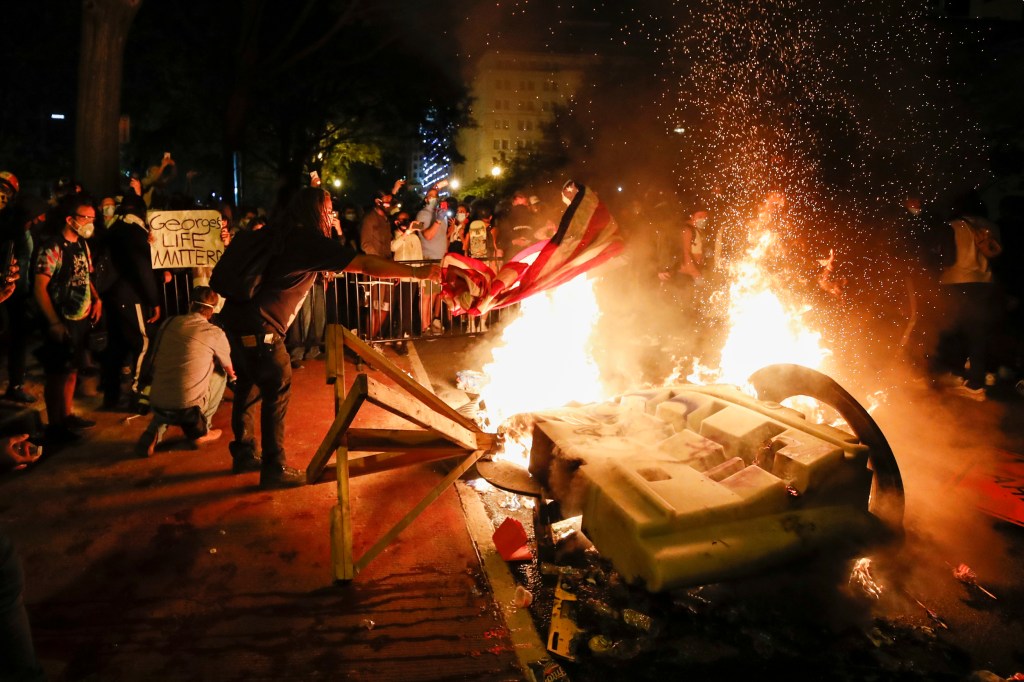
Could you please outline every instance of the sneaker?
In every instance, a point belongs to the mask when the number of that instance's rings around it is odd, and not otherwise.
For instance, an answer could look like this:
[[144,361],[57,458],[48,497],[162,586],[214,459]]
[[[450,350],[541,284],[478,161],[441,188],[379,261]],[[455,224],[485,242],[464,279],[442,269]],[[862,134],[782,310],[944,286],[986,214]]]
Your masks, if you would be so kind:
[[28,404],[34,403],[37,399],[36,397],[24,390],[24,387],[20,385],[9,386],[4,395],[4,399],[19,403]]
[[199,445],[217,440],[222,436],[222,429],[209,429],[206,434],[193,440],[193,444]]
[[965,384],[953,387],[946,389],[949,393],[981,402],[986,400],[986,394],[985,389],[980,387],[975,389],[970,388]]
[[261,473],[259,487],[264,490],[269,489],[277,489],[304,486],[307,481],[305,471],[298,470],[287,466],[283,466],[276,470],[262,470]]
[[83,430],[90,429],[96,426],[96,422],[91,420],[86,419],[74,414],[72,414],[65,417],[63,425],[67,428],[77,430]]
[[430,328],[433,334],[439,334],[443,333],[443,326],[440,319],[436,318],[431,322]]
[[157,433],[146,430],[142,433],[135,445],[134,450],[135,454],[141,458],[153,457],[155,451],[155,447],[157,443]]

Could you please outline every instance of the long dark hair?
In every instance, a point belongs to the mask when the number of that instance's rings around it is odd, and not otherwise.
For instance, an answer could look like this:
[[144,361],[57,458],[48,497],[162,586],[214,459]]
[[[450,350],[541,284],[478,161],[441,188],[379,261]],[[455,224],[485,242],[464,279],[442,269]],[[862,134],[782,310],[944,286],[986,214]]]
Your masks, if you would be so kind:
[[283,226],[287,230],[299,229],[312,230],[329,237],[331,226],[331,217],[325,208],[331,196],[322,189],[314,187],[306,187],[299,190],[291,199],[283,216]]

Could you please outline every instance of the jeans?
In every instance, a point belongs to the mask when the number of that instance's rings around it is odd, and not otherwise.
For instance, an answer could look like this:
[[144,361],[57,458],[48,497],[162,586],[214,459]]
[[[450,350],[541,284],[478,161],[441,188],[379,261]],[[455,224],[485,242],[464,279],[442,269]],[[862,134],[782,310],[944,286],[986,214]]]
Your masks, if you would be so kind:
[[214,372],[210,380],[205,406],[200,408],[205,429],[199,429],[197,424],[193,424],[190,413],[193,408],[187,408],[171,410],[162,409],[158,406],[153,406],[153,417],[146,429],[146,434],[154,438],[154,443],[160,443],[168,425],[178,425],[183,427],[187,437],[195,439],[203,435],[212,428],[213,419],[222,401],[227,383],[227,376]]
[[232,427],[234,438],[232,453],[237,457],[241,450],[256,451],[255,420],[256,403],[262,400],[260,425],[261,429],[263,471],[281,470],[286,461],[284,445],[285,433],[285,418],[290,397],[291,379],[292,373],[289,354],[281,337],[274,333],[272,343],[265,343],[262,335],[245,335],[229,332],[228,337],[237,380],[232,407]]

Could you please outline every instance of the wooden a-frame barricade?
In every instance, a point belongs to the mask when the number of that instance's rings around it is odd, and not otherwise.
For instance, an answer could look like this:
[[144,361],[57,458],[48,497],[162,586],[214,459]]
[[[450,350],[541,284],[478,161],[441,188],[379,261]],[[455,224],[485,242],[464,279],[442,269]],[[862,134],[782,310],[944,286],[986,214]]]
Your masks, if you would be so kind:
[[[341,325],[329,324],[326,329],[326,352],[327,382],[334,385],[335,418],[306,470],[308,484],[336,479],[339,503],[332,509],[331,522],[332,572],[335,581],[350,581],[435,500],[483,455],[496,450],[497,436],[481,430],[473,421],[450,406],[388,359]],[[462,459],[432,490],[358,559],[353,556],[353,531],[349,484],[351,477],[456,457]],[[411,422],[420,428],[408,429],[371,429],[350,427],[364,402],[369,402]],[[346,396],[344,361],[346,347],[364,362],[396,383],[400,391],[375,381],[364,373],[358,374]],[[334,467],[328,466],[333,454]]]

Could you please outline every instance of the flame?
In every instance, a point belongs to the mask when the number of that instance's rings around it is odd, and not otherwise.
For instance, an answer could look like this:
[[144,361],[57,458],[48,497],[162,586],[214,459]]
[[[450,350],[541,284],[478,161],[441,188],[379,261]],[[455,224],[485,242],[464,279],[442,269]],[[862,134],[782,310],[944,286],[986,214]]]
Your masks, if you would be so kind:
[[[589,351],[591,336],[600,313],[592,283],[584,274],[559,287],[525,299],[521,304],[520,315],[506,327],[499,345],[493,349],[493,361],[482,368],[489,380],[481,389],[481,406],[489,423],[501,425],[513,415],[562,406],[573,401],[584,402],[600,401],[610,396],[601,382],[597,364]],[[530,429],[516,430],[514,422],[499,429],[505,432],[505,449],[502,458],[520,462],[527,461],[530,445]]]
[[731,284],[729,288],[727,311],[729,330],[717,368],[708,368],[698,363],[688,378],[693,383],[729,383],[748,389],[747,378],[755,371],[767,365],[779,363],[792,363],[819,369],[831,352],[822,346],[821,334],[813,330],[803,320],[810,306],[784,302],[772,287],[772,280],[763,262],[775,243],[775,235],[771,230],[763,229],[752,235],[752,244],[742,258],[730,267]]
[[863,557],[856,560],[854,564],[850,575],[849,582],[852,585],[857,585],[869,596],[879,599],[884,590],[884,586],[873,578],[871,571],[871,566],[872,560],[868,557]]

